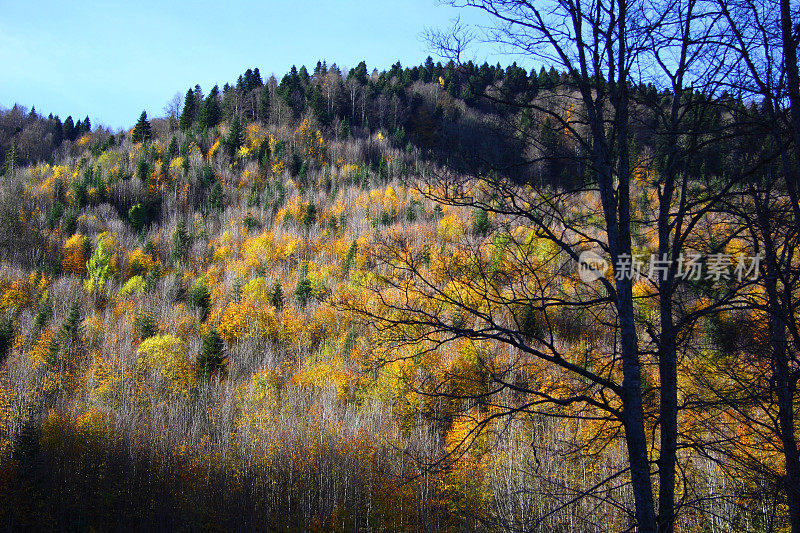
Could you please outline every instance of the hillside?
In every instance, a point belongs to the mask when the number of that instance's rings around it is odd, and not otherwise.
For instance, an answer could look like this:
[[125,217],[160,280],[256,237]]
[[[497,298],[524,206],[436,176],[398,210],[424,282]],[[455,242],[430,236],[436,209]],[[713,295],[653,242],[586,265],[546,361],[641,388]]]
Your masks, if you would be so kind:
[[[633,501],[620,400],[608,392],[623,390],[618,319],[609,295],[615,274],[603,272],[597,285],[580,281],[576,252],[604,245],[603,198],[579,135],[588,130],[570,77],[555,71],[429,64],[368,74],[364,63],[343,76],[335,66],[294,69],[279,82],[248,69],[233,86],[189,89],[179,110],[122,132],[88,128],[54,142],[62,122],[17,108],[3,114],[9,126],[3,138],[6,170],[0,185],[0,490],[0,523],[11,529],[51,528],[69,519],[77,529],[206,529],[456,531],[541,528],[549,531],[626,530]],[[746,188],[721,185],[732,170],[767,151],[721,133],[763,113],[725,95],[704,123],[702,140],[680,170],[692,177],[679,183],[672,207],[684,209],[693,226],[681,246],[705,257],[725,253],[727,278],[689,280],[675,292],[680,350],[681,431],[693,435],[679,456],[682,495],[693,503],[680,520],[681,531],[707,531],[719,522],[755,528],[775,511],[776,491],[762,489],[768,477],[745,460],[757,452],[765,465],[783,460],[769,432],[750,431],[747,421],[768,419],[774,410],[743,394],[742,383],[769,383],[764,361],[750,358],[763,341],[765,287],[733,276],[739,256],[753,256],[761,246]],[[644,263],[659,250],[660,139],[650,131],[670,96],[643,85],[632,89],[638,121],[632,138],[632,254]],[[659,281],[642,277],[632,284],[633,310],[642,356],[643,425],[650,436],[658,432],[660,290]],[[776,225],[792,210],[781,192],[767,197]],[[750,181],[770,172],[758,163]],[[711,105],[702,93],[693,101]]]

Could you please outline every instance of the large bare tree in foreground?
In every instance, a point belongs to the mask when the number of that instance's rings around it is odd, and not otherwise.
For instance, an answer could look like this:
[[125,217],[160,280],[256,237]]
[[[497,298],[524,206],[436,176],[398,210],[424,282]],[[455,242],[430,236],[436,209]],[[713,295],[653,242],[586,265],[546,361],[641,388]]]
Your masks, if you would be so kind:
[[[755,170],[746,168],[734,173],[714,169],[710,157],[742,135],[741,125],[734,127],[732,99],[720,96],[734,72],[748,60],[729,28],[724,3],[687,1],[537,2],[517,1],[452,1],[455,6],[481,10],[491,18],[487,37],[510,50],[559,67],[566,73],[566,88],[550,96],[509,102],[491,90],[484,96],[496,104],[508,105],[560,135],[584,181],[578,190],[521,183],[503,177],[514,169],[481,167],[480,171],[435,174],[428,179],[422,192],[438,202],[493,214],[497,223],[493,241],[478,239],[466,244],[463,257],[444,258],[433,268],[429,256],[415,257],[401,237],[388,235],[373,257],[391,273],[377,278],[373,287],[380,305],[359,309],[399,345],[418,344],[433,352],[452,340],[498,341],[518,355],[505,360],[492,353],[479,356],[472,389],[450,385],[464,376],[427,376],[419,390],[430,396],[472,401],[490,414],[477,418],[484,426],[499,417],[548,412],[547,406],[564,406],[571,416],[600,425],[597,440],[609,442],[608,427],[621,427],[627,458],[627,472],[617,472],[593,488],[615,484],[622,474],[629,479],[633,499],[632,526],[639,531],[673,531],[679,513],[705,498],[688,492],[686,467],[679,460],[679,450],[705,446],[693,435],[680,432],[681,410],[701,412],[704,406],[680,387],[679,366],[695,348],[697,324],[724,311],[747,305],[748,281],[711,290],[688,284],[680,272],[683,253],[720,254],[738,234],[714,235],[714,222],[727,215],[720,209],[729,198],[738,197]],[[613,275],[601,276],[593,286],[567,290],[553,288],[570,284],[570,270],[587,248],[598,249],[611,262]],[[644,294],[626,270],[643,242],[663,265],[643,284],[651,291]],[[531,359],[561,371],[561,385],[549,388],[535,382],[525,368]],[[542,144],[541,129],[511,122],[512,135],[526,138],[528,145]],[[433,37],[434,43],[458,57],[462,50],[455,34]],[[593,340],[583,353],[576,353],[568,328],[577,327]],[[648,203],[631,196],[636,182],[655,194]],[[647,151],[633,148],[643,135],[654,139]],[[513,404],[504,396],[508,391],[527,399]],[[654,313],[643,317],[642,306],[655,301]],[[502,230],[520,225],[531,229],[530,234]],[[654,81],[658,88],[652,93],[638,89]],[[532,164],[548,159],[535,150]],[[761,233],[749,240],[753,253]],[[583,491],[574,499],[597,496]]]

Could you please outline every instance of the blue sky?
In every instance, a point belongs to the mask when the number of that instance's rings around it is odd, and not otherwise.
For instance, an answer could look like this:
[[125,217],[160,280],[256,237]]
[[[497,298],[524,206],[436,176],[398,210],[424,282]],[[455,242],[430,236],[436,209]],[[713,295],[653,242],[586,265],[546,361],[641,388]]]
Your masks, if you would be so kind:
[[[76,119],[89,115],[93,124],[104,124],[113,128],[130,127],[144,108],[150,116],[162,116],[165,103],[177,92],[183,93],[198,82],[206,92],[215,83],[234,82],[245,69],[258,66],[264,78],[273,73],[280,76],[294,64],[312,66],[321,58],[350,68],[363,58],[370,68],[385,68],[399,60],[405,65],[421,64],[430,53],[419,34],[427,27],[447,27],[459,11],[431,0],[373,1],[355,0],[236,1],[232,2],[135,0],[123,2],[63,1],[0,1],[0,106],[7,108],[17,102],[45,114],[71,115]],[[478,21],[476,13],[462,13],[462,20]]]

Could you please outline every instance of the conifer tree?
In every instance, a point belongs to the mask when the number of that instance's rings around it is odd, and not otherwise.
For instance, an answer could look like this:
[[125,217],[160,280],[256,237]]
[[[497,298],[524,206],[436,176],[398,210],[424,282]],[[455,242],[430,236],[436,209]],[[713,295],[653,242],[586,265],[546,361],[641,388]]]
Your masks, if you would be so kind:
[[198,118],[198,122],[202,128],[212,128],[216,126],[221,122],[222,114],[221,105],[219,99],[219,88],[215,85],[210,92],[208,96],[204,99],[199,111]]
[[64,122],[63,127],[63,134],[64,138],[70,141],[74,141],[76,137],[75,124],[70,114]]
[[64,135],[62,122],[58,116],[53,117],[53,146],[56,147],[60,146],[63,141]]
[[207,380],[215,371],[223,369],[225,365],[224,341],[216,330],[212,329],[209,333],[203,336],[200,353],[198,354],[197,361],[202,377]]
[[150,123],[147,118],[147,112],[143,111],[132,132],[132,139],[134,143],[145,142],[153,137]]
[[238,115],[234,115],[230,129],[230,130],[225,140],[225,143],[232,154],[236,153],[238,149],[242,146],[244,133],[242,125]]
[[276,280],[270,293],[269,298],[270,303],[277,309],[280,310],[284,307],[284,295],[282,287],[279,281]]
[[179,126],[182,130],[186,130],[190,128],[194,122],[197,110],[197,105],[195,95],[193,91],[190,88],[185,95],[183,110],[179,119]]

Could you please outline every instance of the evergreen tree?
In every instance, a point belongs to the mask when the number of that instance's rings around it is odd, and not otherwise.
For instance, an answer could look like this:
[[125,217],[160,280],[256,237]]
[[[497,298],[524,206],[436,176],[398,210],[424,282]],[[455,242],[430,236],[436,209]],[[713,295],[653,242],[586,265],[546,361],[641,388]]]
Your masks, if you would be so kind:
[[141,340],[145,340],[158,334],[158,324],[154,312],[151,307],[146,307],[138,314],[134,321],[134,324]]
[[211,295],[207,286],[202,282],[195,285],[188,294],[188,301],[189,305],[199,310],[201,315],[201,322],[204,322],[207,318],[211,303]]
[[215,84],[208,96],[204,99],[199,111],[198,118],[198,123],[203,128],[209,129],[215,127],[220,123],[222,116],[222,112],[220,100],[219,89]]
[[549,85],[549,90],[555,90],[556,86],[560,83],[560,74],[556,71],[554,67],[551,67],[548,73],[549,81],[550,87]]
[[349,138],[351,134],[351,130],[350,123],[349,119],[345,117],[342,120],[340,124],[339,135],[343,138]]
[[367,82],[367,67],[365,62],[361,61],[355,68],[350,70],[347,78],[348,80],[352,78],[354,79],[362,85],[365,85]]
[[62,144],[64,137],[63,125],[59,117],[55,116],[53,120],[53,144],[56,148]]
[[201,373],[204,379],[208,379],[213,373],[224,368],[225,364],[224,345],[224,341],[216,330],[212,329],[209,333],[203,336],[201,348],[197,358],[197,362]]
[[172,136],[168,145],[163,154],[162,159],[162,168],[169,168],[173,159],[178,155],[179,151],[178,143],[176,137]]
[[539,82],[539,86],[541,90],[552,91],[555,85],[555,81],[551,79],[551,77],[543,66],[540,70],[538,77]]
[[235,155],[239,148],[242,146],[244,137],[244,131],[238,115],[234,115],[230,129],[230,130],[225,140],[225,144],[226,144],[231,153]]
[[132,132],[132,141],[135,143],[149,141],[152,137],[152,132],[150,123],[147,118],[147,112],[143,111]]
[[78,303],[74,303],[71,307],[68,315],[61,327],[59,332],[60,334],[60,338],[65,341],[70,340],[77,340],[80,330],[80,317],[81,319],[80,307]]
[[63,127],[63,134],[64,138],[70,141],[74,141],[76,137],[75,126],[73,119],[70,114],[64,122]]
[[327,125],[329,120],[327,109],[327,103],[319,87],[314,85],[310,90],[310,93],[308,99],[309,106],[317,119],[322,125]]
[[530,73],[529,80],[529,86],[532,96],[536,96],[538,94],[540,83],[535,69],[532,68]]
[[258,88],[264,86],[263,82],[259,69],[257,67],[253,69],[253,80],[254,88]]
[[91,123],[89,118],[87,114],[83,122],[83,128],[86,133],[91,133],[92,129]]
[[277,89],[277,93],[292,110],[297,114],[301,114],[305,106],[303,86],[297,68],[293,65],[289,73],[283,77],[280,84]]
[[434,66],[433,59],[429,55],[425,62],[421,77],[421,78],[425,83],[429,83],[434,80],[433,75]]
[[181,218],[177,224],[175,231],[174,230],[172,241],[173,247],[171,255],[171,260],[177,264],[185,258],[189,250],[191,243],[191,239],[187,230],[185,221]]
[[274,306],[276,309],[281,310],[284,305],[284,295],[282,287],[279,281],[276,280],[271,291],[270,290],[269,298],[270,304]]
[[15,335],[13,320],[10,318],[4,318],[0,323],[0,363],[2,363],[9,354],[12,348]]
[[313,287],[310,280],[308,278],[308,262],[303,262],[301,266],[298,278],[298,283],[295,288],[294,295],[295,300],[301,309],[305,309],[313,293]]
[[190,128],[194,122],[197,110],[197,104],[194,92],[190,88],[185,95],[183,111],[182,112],[179,121],[179,126],[182,130],[186,130]]

